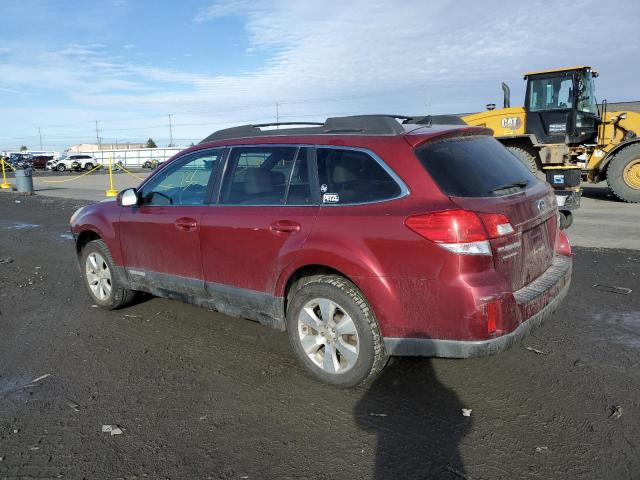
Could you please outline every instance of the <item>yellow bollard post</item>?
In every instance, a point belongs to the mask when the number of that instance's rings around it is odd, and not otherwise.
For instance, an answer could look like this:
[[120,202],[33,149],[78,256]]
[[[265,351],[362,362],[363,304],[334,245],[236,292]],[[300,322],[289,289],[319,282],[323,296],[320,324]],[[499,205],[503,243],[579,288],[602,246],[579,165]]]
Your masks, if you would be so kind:
[[4,159],[0,158],[0,162],[2,165],[2,173],[3,181],[1,185],[0,183],[0,189],[10,189],[13,187],[7,181],[5,169],[5,164]]
[[109,197],[114,197],[118,195],[118,191],[114,188],[113,184],[112,171],[112,159],[113,158],[109,157],[109,188],[106,192],[106,196]]

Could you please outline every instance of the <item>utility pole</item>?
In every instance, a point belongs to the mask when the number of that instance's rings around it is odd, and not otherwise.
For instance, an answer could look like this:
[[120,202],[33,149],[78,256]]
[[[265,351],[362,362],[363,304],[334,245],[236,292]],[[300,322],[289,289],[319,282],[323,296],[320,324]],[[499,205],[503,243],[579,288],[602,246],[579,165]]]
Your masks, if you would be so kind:
[[42,142],[41,129],[42,128],[38,127],[39,136],[40,144],[40,150],[42,153],[43,149]]
[[172,114],[168,114],[169,120],[170,139],[169,147],[173,147],[173,143],[172,124]]
[[279,104],[280,103],[276,102],[276,124],[280,123],[279,122]]
[[95,119],[96,131],[96,138],[98,145],[98,150],[102,150],[101,145],[101,141],[99,135],[98,125],[98,121],[96,120]]

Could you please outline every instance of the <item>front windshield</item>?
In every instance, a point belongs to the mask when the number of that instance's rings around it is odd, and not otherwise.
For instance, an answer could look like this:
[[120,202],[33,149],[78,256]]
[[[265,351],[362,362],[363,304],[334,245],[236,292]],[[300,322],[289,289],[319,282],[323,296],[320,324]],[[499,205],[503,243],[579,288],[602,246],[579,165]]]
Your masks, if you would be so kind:
[[571,76],[559,76],[539,79],[531,79],[529,83],[529,111],[544,111],[553,110],[570,109],[572,104],[571,100],[573,88],[573,80]]
[[587,71],[584,71],[580,74],[578,86],[579,90],[578,111],[585,112],[593,114],[597,114],[597,109],[593,76],[591,72]]

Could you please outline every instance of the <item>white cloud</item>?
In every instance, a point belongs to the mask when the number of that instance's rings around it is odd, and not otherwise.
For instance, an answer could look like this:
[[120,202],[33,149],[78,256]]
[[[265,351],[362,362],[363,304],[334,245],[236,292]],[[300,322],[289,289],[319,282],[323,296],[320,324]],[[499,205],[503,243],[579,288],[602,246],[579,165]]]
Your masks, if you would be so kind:
[[201,23],[209,20],[233,16],[238,16],[244,14],[250,8],[252,4],[251,0],[220,0],[220,1],[199,10],[194,17],[194,21],[197,23]]
[[[639,96],[636,88],[640,65],[635,59],[640,56],[639,37],[626,35],[624,42],[595,41],[593,13],[601,7],[595,0],[554,3],[538,0],[505,4],[499,0],[471,2],[354,0],[350,1],[222,0],[198,11],[194,17],[194,28],[211,31],[212,43],[229,17],[241,18],[248,41],[247,56],[265,59],[259,68],[238,74],[226,74],[224,62],[214,66],[219,73],[210,75],[211,59],[200,57],[203,67],[199,72],[162,68],[108,55],[102,45],[69,45],[56,52],[30,52],[10,61],[0,60],[0,87],[18,89],[48,88],[59,92],[75,106],[92,111],[97,118],[104,111],[120,109],[123,118],[138,116],[139,112],[202,112],[185,114],[183,122],[221,124],[275,116],[275,102],[280,103],[280,113],[286,120],[323,118],[326,114],[378,112],[405,113],[443,113],[481,110],[486,103],[500,103],[502,79],[511,84],[513,105],[523,102],[522,71],[587,63],[602,71],[598,83],[599,97],[614,100],[634,100]],[[632,32],[640,15],[640,3],[614,0],[608,3],[607,15],[598,17],[597,31]],[[183,129],[193,136],[204,135],[213,127],[196,125]],[[46,75],[45,88],[41,79],[44,71]]]

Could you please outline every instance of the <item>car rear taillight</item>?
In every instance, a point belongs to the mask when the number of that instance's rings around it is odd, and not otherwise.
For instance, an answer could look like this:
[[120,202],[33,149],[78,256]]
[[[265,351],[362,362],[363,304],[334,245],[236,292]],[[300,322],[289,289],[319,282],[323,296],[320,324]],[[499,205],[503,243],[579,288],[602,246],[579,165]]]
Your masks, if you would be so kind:
[[564,256],[572,256],[572,252],[571,247],[568,236],[563,232],[565,231],[559,230],[558,236],[555,249],[557,254]]
[[479,215],[489,235],[489,238],[497,238],[504,235],[507,235],[514,232],[514,229],[510,222],[508,217],[502,214],[486,213],[480,213]]
[[414,232],[448,250],[460,254],[483,255],[491,255],[491,249],[489,239],[507,235],[514,231],[507,217],[501,214],[476,213],[471,211],[456,209],[411,216],[405,220],[405,225]]

